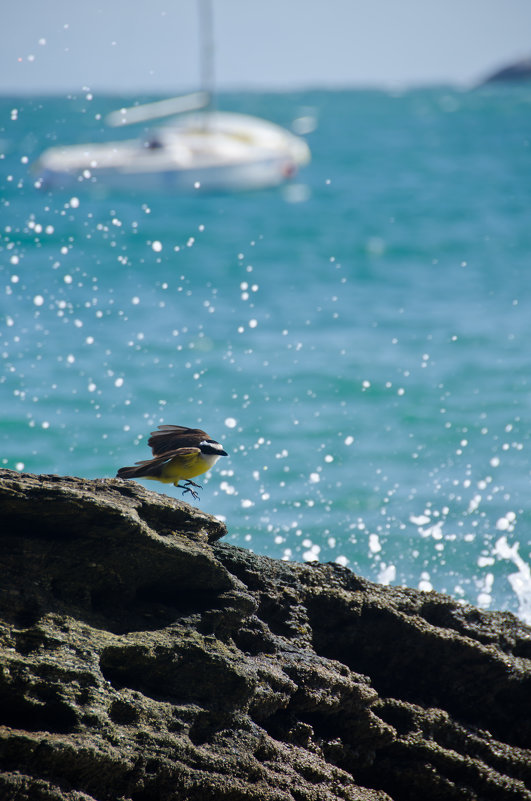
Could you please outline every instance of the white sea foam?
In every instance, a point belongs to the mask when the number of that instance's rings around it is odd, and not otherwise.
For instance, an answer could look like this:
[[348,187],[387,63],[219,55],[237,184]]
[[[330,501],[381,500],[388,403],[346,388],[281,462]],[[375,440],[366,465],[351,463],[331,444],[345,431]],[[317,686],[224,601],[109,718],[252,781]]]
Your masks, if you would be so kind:
[[475,582],[478,589],[477,604],[480,608],[490,608],[492,601],[492,590],[494,582],[494,573],[488,573],[483,577]]
[[378,574],[377,581],[381,584],[386,586],[396,579],[396,567],[393,565],[387,565],[384,563],[382,563]]
[[426,570],[421,573],[421,578],[418,583],[418,589],[422,591],[429,592],[433,590],[433,586],[431,582],[430,575]]
[[494,550],[494,554],[500,558],[511,561],[519,570],[515,573],[510,574],[507,578],[519,602],[518,615],[525,623],[531,625],[531,569],[529,564],[525,562],[519,554],[519,543],[517,542],[510,546],[507,539],[504,535],[497,540]]

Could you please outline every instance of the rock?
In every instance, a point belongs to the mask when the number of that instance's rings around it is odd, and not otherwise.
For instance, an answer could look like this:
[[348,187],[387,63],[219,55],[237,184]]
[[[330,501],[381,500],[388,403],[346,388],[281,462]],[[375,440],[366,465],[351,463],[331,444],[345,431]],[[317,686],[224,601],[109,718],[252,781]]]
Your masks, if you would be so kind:
[[509,613],[485,613],[437,594],[375,585],[337,565],[281,563],[217,541],[226,533],[222,523],[185,503],[120,480],[90,481],[72,477],[38,476],[0,470],[0,648],[0,797],[9,801],[297,801],[406,801],[531,799],[531,630]]

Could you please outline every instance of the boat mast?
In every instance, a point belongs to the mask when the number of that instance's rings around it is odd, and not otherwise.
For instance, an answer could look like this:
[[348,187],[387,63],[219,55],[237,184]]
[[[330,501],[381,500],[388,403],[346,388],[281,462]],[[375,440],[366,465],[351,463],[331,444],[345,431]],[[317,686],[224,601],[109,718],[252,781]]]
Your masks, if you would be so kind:
[[200,69],[200,78],[201,90],[206,93],[209,99],[208,105],[208,109],[212,110],[214,101],[214,45],[213,22],[213,10],[211,0],[199,0],[198,6],[199,14],[199,27]]

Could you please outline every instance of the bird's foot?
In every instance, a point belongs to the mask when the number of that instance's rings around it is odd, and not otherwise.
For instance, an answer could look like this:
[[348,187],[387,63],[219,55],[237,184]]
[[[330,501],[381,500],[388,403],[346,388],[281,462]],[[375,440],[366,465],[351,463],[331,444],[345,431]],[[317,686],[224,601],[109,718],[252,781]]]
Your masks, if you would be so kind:
[[[173,486],[183,489],[183,497],[187,492],[191,494],[194,500],[199,500],[199,496],[197,492],[196,492],[189,486],[182,485],[177,483]],[[187,482],[187,484],[192,484],[196,487],[201,488],[200,485],[194,484],[194,482]]]
[[203,488],[202,485],[200,485],[190,480],[186,480],[185,484],[186,486],[187,487],[194,486],[194,487],[202,489]]

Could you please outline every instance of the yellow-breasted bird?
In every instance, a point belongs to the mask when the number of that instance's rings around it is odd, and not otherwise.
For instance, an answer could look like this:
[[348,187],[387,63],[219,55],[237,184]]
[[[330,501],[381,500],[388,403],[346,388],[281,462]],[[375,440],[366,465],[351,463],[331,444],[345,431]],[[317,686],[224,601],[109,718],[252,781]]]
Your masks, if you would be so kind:
[[[171,425],[161,425],[157,431],[151,433],[148,445],[152,449],[153,459],[136,462],[135,466],[119,468],[117,477],[128,479],[140,478],[160,481],[164,483],[171,483],[189,493],[196,500],[199,496],[191,487],[203,488],[191,479],[209,470],[221,456],[228,456],[221,444],[211,438],[203,430]],[[184,485],[178,484],[181,480],[185,481]]]

